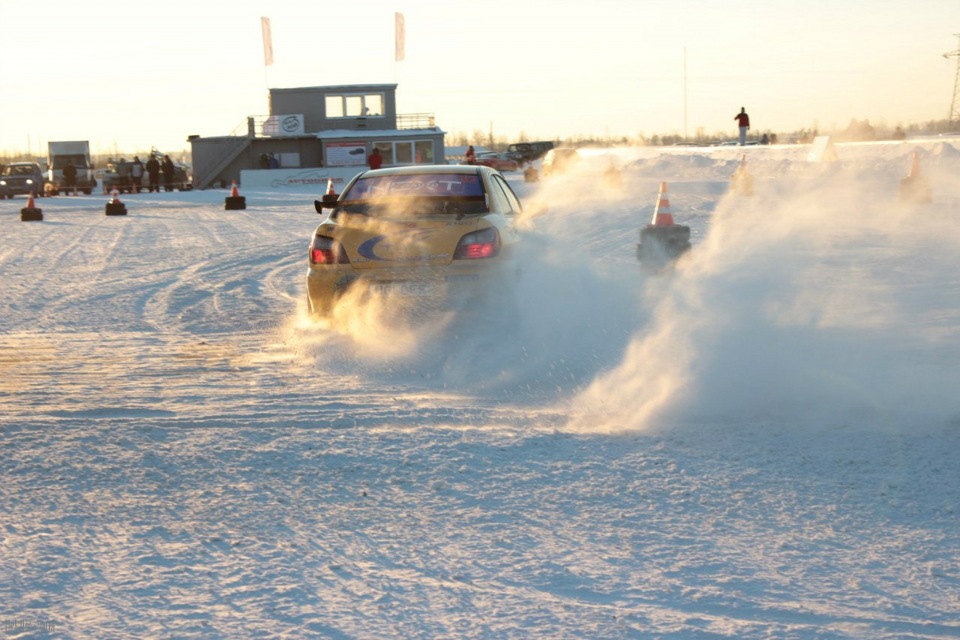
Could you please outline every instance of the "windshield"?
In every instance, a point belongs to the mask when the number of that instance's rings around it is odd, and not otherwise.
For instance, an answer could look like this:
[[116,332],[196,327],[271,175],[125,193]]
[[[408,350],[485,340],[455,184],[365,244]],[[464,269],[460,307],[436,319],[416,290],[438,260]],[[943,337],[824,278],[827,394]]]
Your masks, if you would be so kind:
[[344,197],[344,201],[371,200],[398,197],[448,197],[452,196],[465,197],[484,197],[483,185],[478,175],[472,174],[439,174],[391,175],[359,178]]
[[6,176],[27,175],[34,175],[36,172],[34,168],[30,165],[9,165],[3,169],[2,175]]
[[349,212],[371,215],[381,214],[386,215],[396,214],[405,215],[479,214],[487,211],[483,182],[477,174],[436,173],[432,174],[390,175],[359,178],[343,196],[341,205]]

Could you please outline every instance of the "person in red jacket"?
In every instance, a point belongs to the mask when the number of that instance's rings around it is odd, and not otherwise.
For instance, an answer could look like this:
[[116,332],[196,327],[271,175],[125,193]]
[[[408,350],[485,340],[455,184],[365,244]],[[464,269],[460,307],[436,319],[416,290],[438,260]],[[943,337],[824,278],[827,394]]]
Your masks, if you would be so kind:
[[379,149],[375,147],[371,153],[368,159],[368,164],[371,169],[379,169],[382,165],[383,159]]
[[749,115],[745,112],[745,108],[742,106],[740,113],[733,118],[738,121],[739,131],[739,142],[740,146],[745,145],[747,132],[750,127]]

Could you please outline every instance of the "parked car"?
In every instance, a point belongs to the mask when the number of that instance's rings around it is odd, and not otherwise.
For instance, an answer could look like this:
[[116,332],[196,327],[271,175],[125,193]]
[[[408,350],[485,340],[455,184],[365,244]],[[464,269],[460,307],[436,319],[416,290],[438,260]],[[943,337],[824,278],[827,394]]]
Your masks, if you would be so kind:
[[0,174],[0,198],[12,198],[16,195],[28,195],[32,193],[37,197],[43,197],[45,182],[43,172],[39,164],[32,162],[14,162],[5,166]]
[[339,196],[331,194],[314,203],[318,213],[331,210],[314,232],[308,251],[307,292],[309,311],[314,316],[328,316],[346,294],[380,296],[387,303],[413,309],[448,302],[462,295],[504,295],[503,280],[516,272],[509,269],[519,237],[513,222],[522,205],[502,174],[490,167],[471,165],[420,165],[365,171],[354,177]]
[[519,169],[520,163],[516,160],[503,153],[493,152],[483,152],[476,155],[475,164],[484,166],[488,166],[500,171],[515,171]]
[[541,174],[545,176],[566,171],[572,168],[578,163],[580,158],[576,149],[565,147],[552,149],[545,155],[541,164]]
[[544,156],[550,150],[554,147],[554,143],[550,141],[538,141],[534,142],[529,142],[517,143],[509,145],[507,151],[508,154],[522,164],[526,162],[531,162]]

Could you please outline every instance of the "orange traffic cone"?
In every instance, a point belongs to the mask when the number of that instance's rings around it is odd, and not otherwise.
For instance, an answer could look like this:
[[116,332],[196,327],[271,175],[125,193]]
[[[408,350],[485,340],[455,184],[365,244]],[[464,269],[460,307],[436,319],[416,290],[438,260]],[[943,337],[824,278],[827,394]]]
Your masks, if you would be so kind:
[[334,187],[334,182],[332,177],[328,179],[328,182],[326,194],[329,195],[336,195],[336,191]]
[[34,194],[31,190],[26,207],[21,209],[21,221],[42,221],[43,219],[42,210],[35,206]]
[[932,203],[932,193],[930,184],[921,174],[920,169],[918,152],[914,151],[912,154],[912,163],[907,177],[901,179],[898,194],[900,200],[905,202],[926,203]]
[[673,225],[674,222],[670,208],[669,200],[667,196],[667,186],[666,182],[661,182],[659,190],[658,198],[651,224],[656,227]]
[[652,222],[642,229],[640,233],[641,242],[637,246],[637,256],[642,265],[655,271],[663,268],[670,264],[690,249],[690,226],[675,225],[670,209],[666,182],[661,182],[656,206]]
[[118,215],[127,215],[126,205],[120,201],[118,189],[114,188],[111,192],[111,196],[105,207],[105,212],[107,216]]
[[919,178],[920,174],[919,155],[915,150],[912,154],[912,162],[911,167],[908,173],[908,178],[912,179]]
[[240,196],[236,180],[232,180],[231,195],[225,198],[225,210],[243,210],[246,208],[245,197]]

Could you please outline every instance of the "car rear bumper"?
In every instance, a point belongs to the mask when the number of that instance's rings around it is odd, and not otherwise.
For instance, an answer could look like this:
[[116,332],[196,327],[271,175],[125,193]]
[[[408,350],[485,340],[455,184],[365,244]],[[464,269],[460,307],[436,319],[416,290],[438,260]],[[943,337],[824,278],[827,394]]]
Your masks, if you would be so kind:
[[362,288],[362,292],[399,302],[417,305],[431,306],[475,297],[497,288],[499,284],[510,279],[512,260],[501,257],[490,261],[459,261],[441,268],[427,268],[361,270],[350,267],[326,267],[311,265],[308,270],[306,281],[308,298],[312,310],[319,313],[328,312],[339,299],[348,292]]

